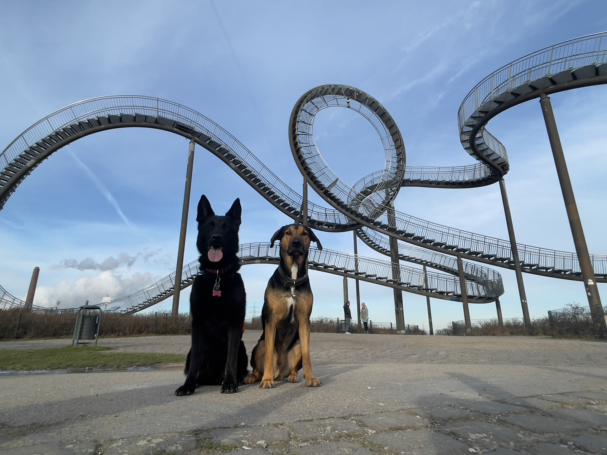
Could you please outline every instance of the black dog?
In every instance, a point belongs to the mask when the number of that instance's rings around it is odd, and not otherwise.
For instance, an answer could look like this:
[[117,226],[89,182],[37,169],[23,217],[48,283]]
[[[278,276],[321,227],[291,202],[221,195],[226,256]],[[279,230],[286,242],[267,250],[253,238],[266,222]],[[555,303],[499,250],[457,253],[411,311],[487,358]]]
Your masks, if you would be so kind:
[[190,309],[192,321],[192,344],[187,358],[184,372],[187,376],[184,384],[174,392],[178,396],[193,394],[197,385],[222,385],[221,393],[235,393],[247,372],[247,356],[242,337],[246,308],[246,295],[243,280],[238,272],[240,264],[237,254],[239,247],[238,229],[241,223],[241,206],[238,198],[224,217],[215,215],[207,198],[203,194],[198,205],[198,230],[197,247],[201,255],[199,259],[201,274],[195,278],[190,297]]

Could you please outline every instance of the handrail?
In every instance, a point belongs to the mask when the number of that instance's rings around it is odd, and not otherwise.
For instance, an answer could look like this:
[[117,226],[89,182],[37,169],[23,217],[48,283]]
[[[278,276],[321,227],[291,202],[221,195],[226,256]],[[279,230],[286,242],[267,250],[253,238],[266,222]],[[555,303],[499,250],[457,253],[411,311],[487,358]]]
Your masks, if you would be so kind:
[[[310,269],[361,279],[385,286],[394,287],[407,291],[460,302],[461,290],[458,277],[428,271],[428,288],[425,287],[423,272],[416,268],[398,265],[399,276],[393,277],[394,266],[391,262],[349,254],[327,249],[320,250],[311,246],[308,257]],[[123,313],[132,313],[144,309],[172,296],[176,275],[174,271],[165,277],[137,291],[114,300],[108,310]],[[268,264],[278,264],[280,259],[279,245],[271,247],[269,242],[241,244],[238,253],[242,265],[263,263]],[[472,300],[482,304],[492,301],[504,292],[497,287],[488,287],[474,281],[466,280],[467,295]],[[191,285],[200,271],[200,263],[196,260],[184,265],[181,279],[182,289]]]
[[[533,53],[499,69],[481,81],[465,98],[457,114],[462,146],[480,162],[472,166],[406,168],[404,144],[395,121],[379,102],[359,89],[343,85],[328,85],[314,88],[302,96],[293,110],[289,132],[293,156],[304,177],[331,207],[309,203],[307,217],[312,228],[336,232],[363,228],[447,255],[459,255],[467,259],[510,269],[514,267],[510,242],[426,221],[394,210],[391,206],[401,186],[475,187],[494,183],[509,170],[506,148],[485,129],[486,121],[507,108],[550,90],[563,90],[607,82],[607,45],[604,32],[567,41]],[[216,155],[276,207],[294,219],[300,219],[303,197],[281,180],[229,132],[200,113],[179,104],[153,97],[121,95],[89,99],[64,107],[45,117],[24,131],[0,155],[0,210],[19,185],[36,167],[53,153],[73,141],[96,132],[119,127],[151,127],[165,130],[190,138]],[[342,181],[327,165],[315,144],[313,126],[315,115],[323,109],[336,107],[351,109],[364,116],[378,132],[386,154],[385,168],[373,173],[351,186]],[[581,280],[581,273],[576,254],[517,244],[523,272],[566,279]],[[591,255],[598,282],[607,282],[607,255]],[[442,264],[428,263],[441,270]],[[373,244],[386,244],[386,239]]]
[[[534,90],[541,89],[562,81],[574,79],[569,75],[578,69],[593,65],[597,67],[607,62],[607,31],[576,38],[541,49],[516,60],[498,69],[486,77],[471,90],[462,102],[458,112],[458,123],[464,148],[478,159],[480,158],[470,143],[469,133],[483,113],[496,108],[503,102]],[[485,154],[493,157],[489,164],[506,173],[508,169],[508,159],[505,147],[493,136],[483,128],[474,139],[485,143]],[[555,80],[548,80],[559,74],[563,76]]]

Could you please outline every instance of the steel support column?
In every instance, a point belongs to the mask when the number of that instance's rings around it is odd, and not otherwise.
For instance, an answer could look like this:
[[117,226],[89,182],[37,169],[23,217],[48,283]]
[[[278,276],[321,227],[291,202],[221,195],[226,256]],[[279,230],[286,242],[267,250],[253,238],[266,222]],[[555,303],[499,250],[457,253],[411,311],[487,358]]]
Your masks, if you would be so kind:
[[597,306],[602,305],[596,281],[581,222],[560,139],[549,96],[542,94],[540,101],[559,180],[570,226],[590,308],[593,318],[605,328],[605,319],[598,316],[603,314],[602,307],[597,310]]
[[186,239],[188,216],[193,168],[195,145],[194,139],[191,139],[189,146],[188,163],[187,167],[182,216],[180,236],[178,251],[178,255],[175,278],[173,296],[172,317],[177,318],[179,310],[179,303],[181,287],[181,280],[183,265],[184,252]]
[[308,185],[305,179],[304,178],[303,187],[303,198],[301,212],[301,220],[302,220],[301,224],[305,226],[309,225],[308,224]]
[[[402,291],[398,289],[393,289],[395,310],[396,328],[397,332],[406,330],[405,329],[404,308]],[[392,278],[398,282],[401,282],[400,271],[400,267],[398,245],[398,240],[389,236],[390,254],[392,265]],[[391,207],[387,210],[389,226],[396,227],[395,211],[393,206],[391,203]]]
[[344,301],[344,305],[349,301],[348,292],[348,284],[347,277],[344,276],[343,281],[343,285]]
[[524,327],[523,325],[524,332],[526,335],[527,328],[530,327],[530,319],[526,295],[518,251],[513,224],[511,215],[505,183],[502,177],[499,182],[507,225],[514,264],[523,315]]
[[501,304],[498,296],[496,299],[496,310],[498,318],[498,323],[499,327],[503,327],[503,320],[501,308]]
[[471,321],[470,317],[468,301],[467,290],[464,273],[463,262],[460,256],[458,254],[457,258],[459,279],[460,283],[461,292],[464,314],[466,330],[466,333],[471,334]]
[[[429,296],[426,296],[427,304],[428,315],[429,327],[429,334],[433,336],[433,327],[432,316],[430,298]],[[425,289],[429,289],[428,285],[427,270],[425,265],[423,266],[424,278],[424,285]]]
[[[358,327],[361,327],[361,323],[360,306],[361,305],[359,280],[355,279],[356,294],[357,306],[357,317]],[[357,275],[359,270],[358,265],[358,259],[357,238],[357,234],[356,230],[353,230],[354,249],[355,261],[355,271]]]

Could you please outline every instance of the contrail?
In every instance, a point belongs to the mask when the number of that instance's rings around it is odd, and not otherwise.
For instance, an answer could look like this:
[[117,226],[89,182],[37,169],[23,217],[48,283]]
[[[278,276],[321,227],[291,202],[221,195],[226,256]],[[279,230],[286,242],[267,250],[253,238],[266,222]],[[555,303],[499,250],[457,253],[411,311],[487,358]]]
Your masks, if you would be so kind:
[[93,182],[97,188],[112,206],[113,206],[117,213],[131,230],[136,233],[139,233],[137,229],[129,220],[124,214],[121,209],[118,203],[110,192],[98,177],[91,171],[89,167],[84,164],[71,149],[69,146],[65,146],[67,150],[72,157],[81,168]]
[[251,88],[245,72],[238,59],[235,51],[230,40],[229,36],[213,0],[209,0],[218,23],[220,27],[238,72],[246,89],[245,91],[256,113],[267,140],[273,148],[278,149],[274,146],[273,136],[269,134],[269,130],[266,124],[265,119],[261,112],[253,95],[254,91]]

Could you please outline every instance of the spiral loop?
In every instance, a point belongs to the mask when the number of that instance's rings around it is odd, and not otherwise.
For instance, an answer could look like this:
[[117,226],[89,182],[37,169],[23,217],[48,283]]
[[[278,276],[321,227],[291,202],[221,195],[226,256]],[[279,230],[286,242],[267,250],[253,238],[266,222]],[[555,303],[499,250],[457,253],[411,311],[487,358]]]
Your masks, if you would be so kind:
[[[387,210],[397,196],[402,184],[406,168],[406,153],[401,134],[396,123],[385,108],[373,97],[361,90],[346,85],[323,85],[310,90],[301,97],[296,104],[291,115],[289,128],[292,152],[302,174],[309,177],[310,182],[321,196],[334,206],[345,206],[350,210],[356,211],[359,217],[375,220]],[[372,173],[350,186],[337,176],[323,158],[315,141],[314,132],[314,123],[317,113],[328,108],[346,108],[358,113],[368,120],[379,135],[385,154],[385,165],[383,170]]]

